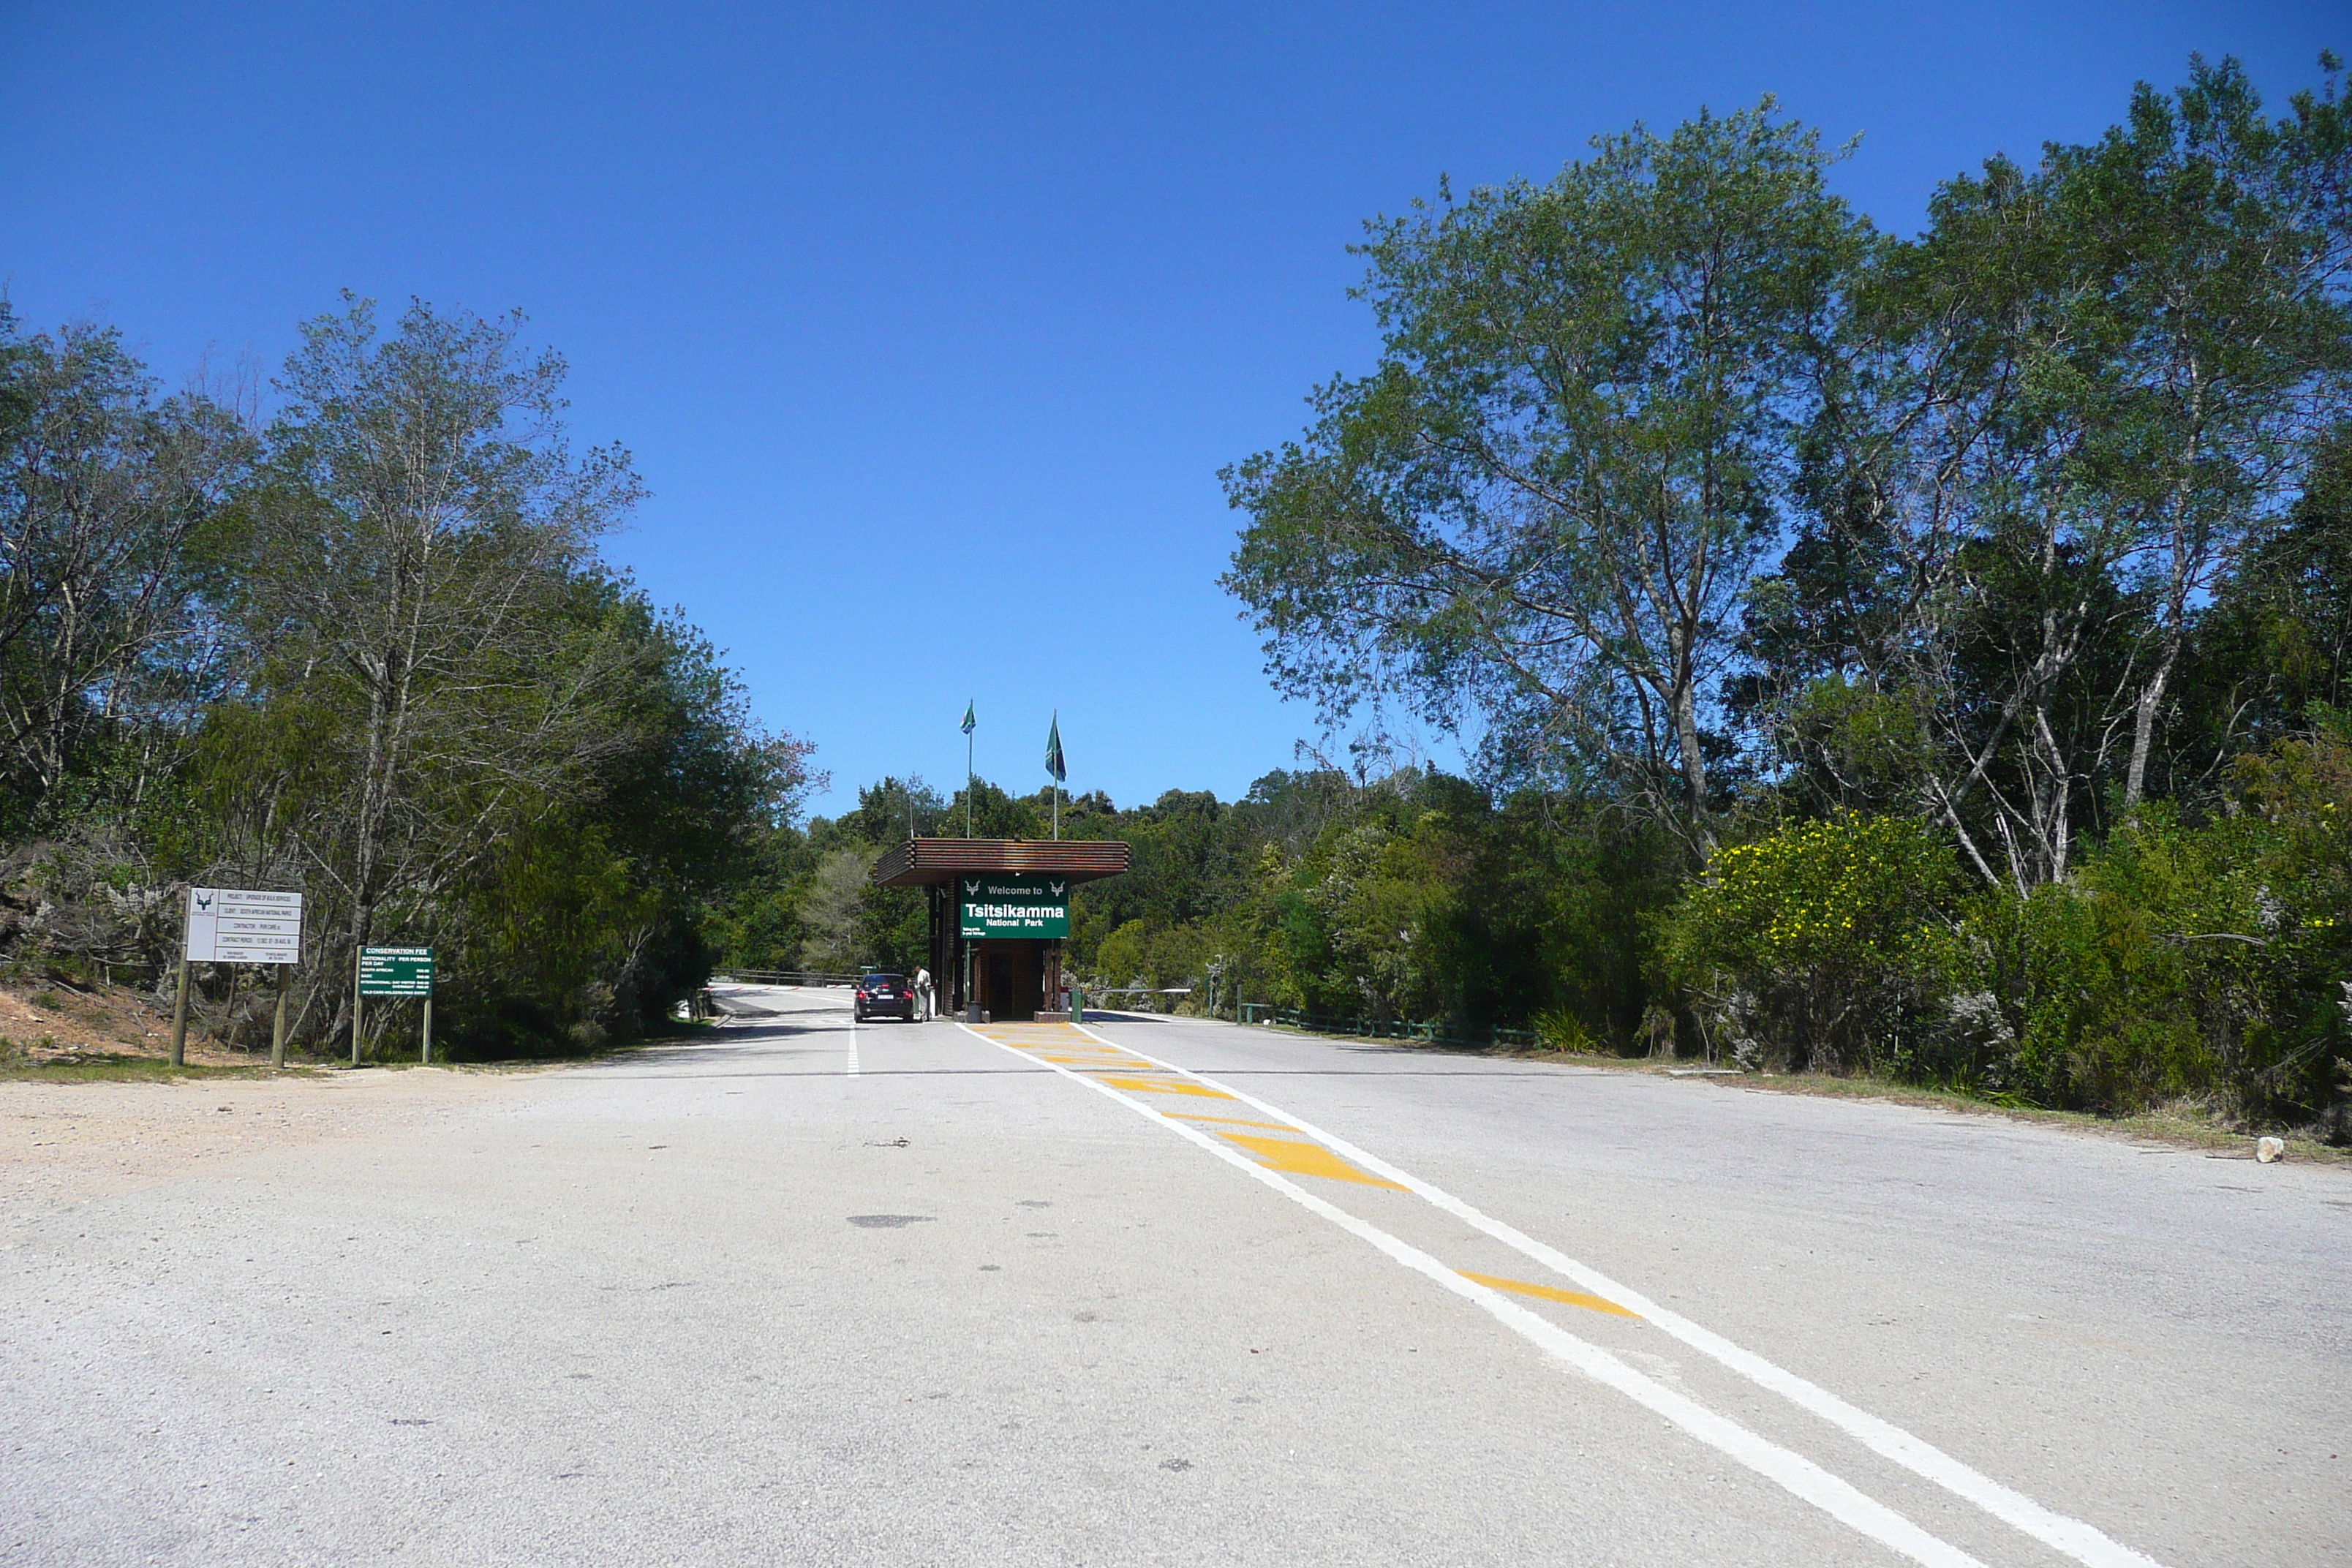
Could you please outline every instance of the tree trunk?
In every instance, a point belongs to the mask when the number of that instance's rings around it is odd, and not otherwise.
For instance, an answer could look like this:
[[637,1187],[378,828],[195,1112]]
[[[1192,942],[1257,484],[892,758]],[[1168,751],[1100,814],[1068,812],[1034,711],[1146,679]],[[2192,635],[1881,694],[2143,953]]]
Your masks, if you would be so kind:
[[2169,677],[2182,647],[2184,634],[2177,617],[2167,630],[2162,655],[2157,668],[2137,696],[2135,706],[2134,734],[2124,798],[2124,808],[2127,813],[2142,804],[2147,763],[2152,749],[2153,737]]
[[1716,842],[1707,805],[1707,781],[1696,712],[1696,693],[1689,682],[1683,682],[1672,696],[1677,749],[1681,755],[1682,771],[1689,795],[1690,821],[1699,838],[1702,854],[1711,857]]

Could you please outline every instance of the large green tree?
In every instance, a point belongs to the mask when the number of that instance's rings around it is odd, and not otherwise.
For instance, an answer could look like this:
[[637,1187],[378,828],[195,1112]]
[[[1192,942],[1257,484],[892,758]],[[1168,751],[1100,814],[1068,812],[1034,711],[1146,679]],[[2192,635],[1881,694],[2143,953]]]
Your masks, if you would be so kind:
[[1742,588],[1774,542],[1796,434],[1811,413],[1817,355],[1870,231],[1825,184],[1832,153],[1767,102],[1757,109],[1607,138],[1547,184],[1515,182],[1371,226],[1365,285],[1384,332],[1381,363],[1366,376],[1336,380],[1317,394],[1318,422],[1303,440],[1227,469],[1228,496],[1251,519],[1224,581],[1255,615],[1276,682],[1339,719],[1363,705],[1401,700],[1437,724],[1485,731],[1493,761],[1507,769],[1555,776],[1576,763],[1706,844],[1717,803],[1706,730]]
[[44,805],[72,780],[119,771],[115,794],[134,802],[177,755],[173,744],[194,707],[232,676],[238,661],[204,594],[205,529],[217,516],[252,449],[248,434],[228,408],[197,393],[159,400],[153,380],[110,329],[72,324],[53,334],[26,335],[0,301],[0,820],[18,829],[41,816]]
[[2088,147],[2052,149],[2045,161],[2058,216],[2081,258],[2070,268],[2093,301],[2083,351],[2096,399],[2085,479],[2125,522],[2152,618],[2132,675],[2130,743],[2122,795],[2126,810],[2142,798],[2169,689],[2197,605],[2302,489],[2319,437],[2342,416],[2352,378],[2352,125],[2335,92],[2297,94],[2286,117],[2270,120],[2240,63],[2193,60],[2189,82],[2169,96],[2140,85],[2125,122]]
[[2065,876],[2080,840],[2112,800],[2127,812],[2145,794],[2172,683],[2197,609],[2275,524],[2305,481],[2318,437],[2341,416],[2347,382],[2346,128],[2335,95],[2298,97],[2285,120],[2266,120],[2241,69],[2228,61],[2168,96],[2139,89],[2128,121],[2092,145],[2050,147],[2032,168],[2000,158],[1937,189],[1923,237],[1874,250],[1824,369],[1822,405],[1805,442],[1793,548],[1749,603],[1750,675],[1743,688],[1833,797],[1921,806],[1943,822],[1980,876],[2021,891]]

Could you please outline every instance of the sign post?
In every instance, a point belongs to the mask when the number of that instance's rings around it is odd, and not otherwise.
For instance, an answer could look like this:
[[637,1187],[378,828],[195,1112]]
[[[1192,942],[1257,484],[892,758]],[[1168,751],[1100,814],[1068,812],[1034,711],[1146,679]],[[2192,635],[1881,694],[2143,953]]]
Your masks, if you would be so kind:
[[359,1017],[366,996],[420,998],[425,1002],[422,1044],[423,1060],[430,1061],[432,997],[435,976],[435,955],[432,949],[417,947],[362,947],[357,959],[352,1053],[353,1066],[359,1064],[362,1037]]
[[[190,962],[287,965],[299,963],[302,945],[303,894],[264,890],[194,888],[189,889],[183,953],[178,968],[170,1065],[184,1067]],[[279,1014],[273,1038],[272,1066],[283,1066],[283,972],[281,967]]]

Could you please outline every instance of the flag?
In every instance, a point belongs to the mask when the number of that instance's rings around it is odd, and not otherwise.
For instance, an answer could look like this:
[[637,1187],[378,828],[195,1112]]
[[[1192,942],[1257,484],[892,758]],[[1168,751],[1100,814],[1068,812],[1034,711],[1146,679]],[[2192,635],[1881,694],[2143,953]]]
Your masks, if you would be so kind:
[[1056,711],[1050,729],[1045,762],[1045,770],[1057,784],[1066,781],[1066,767],[1058,730],[1058,715]]
[[961,721],[961,731],[970,736],[974,730],[976,722],[972,704],[968,702],[967,710]]

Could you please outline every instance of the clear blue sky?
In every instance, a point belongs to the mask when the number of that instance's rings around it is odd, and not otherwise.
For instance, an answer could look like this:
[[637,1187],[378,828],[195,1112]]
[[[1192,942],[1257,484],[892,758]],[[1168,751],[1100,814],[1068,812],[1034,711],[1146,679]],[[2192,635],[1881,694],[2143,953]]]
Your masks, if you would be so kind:
[[[2323,45],[2352,54],[2352,16],[2324,4],[1717,5],[1079,6],[138,5],[0,6],[0,283],[32,326],[86,317],[117,323],[172,383],[205,359],[280,361],[299,319],[333,308],[337,290],[530,314],[535,337],[568,354],[578,435],[630,446],[655,497],[610,553],[729,648],[764,721],[815,741],[835,811],[885,772],[960,783],[964,701],[978,700],[980,771],[1016,788],[1038,788],[1048,714],[1058,706],[1076,789],[1105,788],[1123,805],[1178,786],[1232,795],[1291,755],[1312,717],[1269,692],[1253,636],[1214,584],[1234,537],[1214,471],[1297,430],[1311,384],[1370,360],[1368,312],[1345,298],[1360,221],[1433,188],[1552,174],[1595,133],[1778,96],[1791,113],[1864,144],[1839,181],[1884,226],[1914,227],[1934,182],[1996,153],[2093,135],[2120,114],[2134,79],[2177,83],[2191,50],[2242,56],[2273,104],[2315,79]],[[1017,647],[991,651],[989,626],[1018,628]]]

